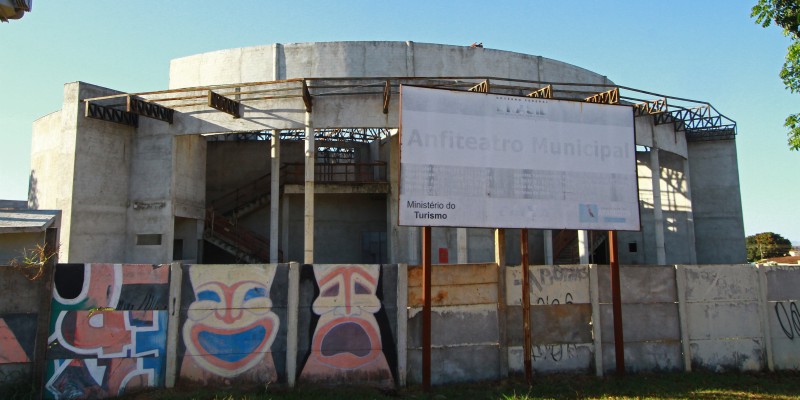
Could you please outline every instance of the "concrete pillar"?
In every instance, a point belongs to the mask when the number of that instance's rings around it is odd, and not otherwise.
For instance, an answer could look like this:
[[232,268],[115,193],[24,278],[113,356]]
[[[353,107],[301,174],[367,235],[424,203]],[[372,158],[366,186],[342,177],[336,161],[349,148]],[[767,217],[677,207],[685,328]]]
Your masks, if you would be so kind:
[[282,197],[281,204],[282,211],[281,212],[281,226],[283,226],[283,229],[280,234],[281,238],[281,247],[283,250],[283,255],[285,262],[290,261],[289,234],[290,229],[289,220],[290,211],[289,202],[289,198],[285,193]]
[[586,230],[578,230],[578,250],[579,254],[580,264],[589,264],[589,232]]
[[273,130],[271,142],[271,167],[270,172],[271,176],[270,199],[270,228],[269,245],[270,263],[279,263],[279,248],[278,244],[279,240],[279,220],[280,180],[280,130]]
[[650,164],[652,183],[652,189],[654,213],[655,244],[656,248],[656,265],[662,265],[666,264],[665,248],[664,227],[661,200],[660,184],[661,180],[660,168],[659,151],[657,147],[652,147],[650,153]]
[[691,195],[691,188],[689,164],[688,158],[684,158],[682,162],[685,188],[685,195],[687,203],[687,212],[686,219],[688,243],[690,259],[690,263],[693,265],[697,264],[696,242],[695,235],[692,198]]
[[466,264],[468,261],[468,239],[467,228],[456,228],[457,238],[457,264]]
[[314,259],[314,192],[315,152],[315,143],[312,116],[310,112],[306,112],[305,117],[305,169],[304,212],[304,253],[303,262],[306,264],[312,264]]
[[544,261],[545,265],[554,265],[553,244],[553,230],[543,230],[544,246]]

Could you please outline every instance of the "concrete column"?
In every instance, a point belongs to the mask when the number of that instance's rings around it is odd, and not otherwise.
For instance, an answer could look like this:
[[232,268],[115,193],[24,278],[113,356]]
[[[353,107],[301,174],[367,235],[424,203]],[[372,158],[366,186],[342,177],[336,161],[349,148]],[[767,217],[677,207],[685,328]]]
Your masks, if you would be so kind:
[[271,168],[270,172],[271,176],[270,201],[270,228],[269,245],[270,263],[279,263],[279,221],[280,217],[279,213],[280,187],[280,130],[273,130],[271,142]]
[[691,186],[689,164],[688,158],[684,158],[682,163],[684,178],[684,184],[686,185],[685,192],[687,203],[687,215],[686,219],[687,229],[687,234],[689,242],[689,247],[690,263],[693,265],[697,264],[696,244],[693,213],[693,206],[691,194]]
[[468,261],[468,237],[467,228],[456,228],[457,238],[457,264],[466,264]]
[[304,206],[304,255],[303,260],[305,264],[312,264],[314,259],[314,189],[315,155],[315,143],[312,116],[310,112],[306,112],[305,117],[305,175]]
[[499,352],[499,361],[500,363],[498,372],[501,379],[508,377],[508,341],[507,337],[506,294],[507,289],[506,284],[506,252],[505,229],[494,229],[494,238],[495,262],[498,267],[497,271],[498,287],[498,299],[497,310],[498,314]]
[[598,269],[597,265],[589,265],[590,290],[592,314],[592,325],[594,352],[595,374],[599,377],[603,376],[603,363],[602,330],[601,328],[602,324],[600,320],[601,316],[599,296],[599,284]]
[[[769,317],[768,286],[766,272],[766,266],[762,265],[756,265],[755,267],[758,275],[759,291],[759,316],[764,343],[764,347],[766,351],[768,372],[775,372],[774,361],[774,352],[771,331],[769,321]],[[794,325],[794,320],[792,322]]]
[[660,168],[659,151],[657,147],[652,147],[650,153],[650,164],[652,183],[652,189],[654,213],[655,244],[656,246],[656,265],[666,265],[664,227],[661,200],[660,184],[661,180]]
[[578,230],[578,250],[579,254],[580,264],[589,264],[589,232],[586,230]]
[[178,345],[180,330],[181,291],[182,287],[182,264],[173,262],[170,266],[170,280],[172,283],[169,287],[169,292],[170,300],[168,303],[168,321],[166,351],[165,386],[170,389],[175,386],[177,369],[178,365],[177,354]]
[[408,255],[407,253],[408,260],[408,264],[413,265],[421,265],[421,256],[420,252],[421,242],[421,238],[420,227],[408,227]]
[[681,336],[681,341],[684,365],[684,372],[691,372],[691,361],[692,357],[689,332],[688,320],[689,316],[688,315],[686,297],[687,279],[686,266],[680,265],[675,265],[676,283],[678,306],[678,314]]
[[288,292],[287,313],[288,317],[287,326],[287,342],[286,361],[287,381],[288,387],[294,387],[295,383],[297,368],[296,362],[298,350],[298,326],[299,304],[299,295],[300,267],[298,263],[293,262],[288,264],[288,280],[289,285]]
[[408,279],[407,264],[402,263],[397,265],[397,305],[397,357],[398,386],[405,387],[407,383],[407,326],[409,316],[408,311]]
[[286,262],[290,261],[289,234],[290,229],[289,220],[290,213],[289,200],[290,198],[285,194],[282,196],[281,205],[282,210],[281,215],[281,225],[283,228],[280,235],[281,245],[282,250],[283,248],[283,255]]
[[553,230],[543,230],[544,246],[544,251],[545,265],[554,265],[553,244]]

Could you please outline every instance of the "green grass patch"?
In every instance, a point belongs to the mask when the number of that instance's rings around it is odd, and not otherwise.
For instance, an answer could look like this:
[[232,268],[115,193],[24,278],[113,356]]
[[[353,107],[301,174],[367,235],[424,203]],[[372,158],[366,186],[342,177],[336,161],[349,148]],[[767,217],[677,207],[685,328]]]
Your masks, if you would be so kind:
[[574,399],[793,399],[800,398],[800,373],[794,372],[766,373],[723,373],[694,372],[687,373],[636,374],[621,378],[574,375],[558,375],[536,376],[531,384],[517,378],[496,382],[485,382],[437,386],[428,394],[418,386],[392,391],[344,386],[338,387],[318,387],[303,385],[293,389],[272,385],[248,390],[211,391],[206,389],[188,389],[160,390],[128,395],[124,399],[173,399],[177,400],[200,399],[227,400],[291,400],[310,399],[343,400],[415,399],[422,400],[474,399],[495,400]]

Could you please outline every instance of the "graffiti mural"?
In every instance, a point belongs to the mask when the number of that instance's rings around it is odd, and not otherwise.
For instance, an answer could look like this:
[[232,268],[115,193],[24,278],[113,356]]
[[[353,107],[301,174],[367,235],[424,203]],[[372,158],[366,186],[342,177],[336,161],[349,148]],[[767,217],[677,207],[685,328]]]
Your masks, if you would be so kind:
[[378,296],[380,265],[313,265],[313,273],[318,290],[318,294],[312,305],[313,314],[318,316],[311,341],[310,350],[300,375],[300,381],[334,383],[363,383],[387,387],[394,385],[391,369],[384,352],[381,330],[375,315],[382,309],[382,303]]
[[280,327],[280,319],[272,309],[271,288],[277,269],[275,265],[201,266],[187,266],[190,288],[183,292],[194,296],[188,298],[184,296],[183,304],[187,306],[181,334],[184,352],[180,373],[181,380],[205,384],[230,384],[234,382],[265,383],[279,381],[278,373],[273,356],[272,348]]
[[36,332],[36,328],[37,314],[11,314],[0,317],[0,364],[19,363],[28,363],[32,361]]
[[167,302],[169,291],[169,265],[77,264],[61,264],[56,267],[47,354],[48,366],[45,397],[60,399],[113,397],[135,388],[163,386],[167,323]]

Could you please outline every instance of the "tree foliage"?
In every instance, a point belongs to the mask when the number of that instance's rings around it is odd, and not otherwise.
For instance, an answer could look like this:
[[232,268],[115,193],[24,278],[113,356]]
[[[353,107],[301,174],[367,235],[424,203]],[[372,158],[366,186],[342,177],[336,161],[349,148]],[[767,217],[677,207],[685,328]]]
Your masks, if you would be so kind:
[[[782,28],[784,35],[790,38],[791,42],[788,48],[784,64],[780,72],[780,76],[786,88],[794,93],[800,92],[800,30],[800,0],[761,0],[751,9],[751,17],[755,18],[757,23],[766,28],[773,23]],[[790,115],[786,118],[784,126],[789,129],[788,136],[788,144],[791,150],[800,151],[800,113]]]
[[785,256],[792,247],[791,241],[778,234],[771,232],[765,232],[746,237],[746,244],[747,260],[751,262],[769,258]]

